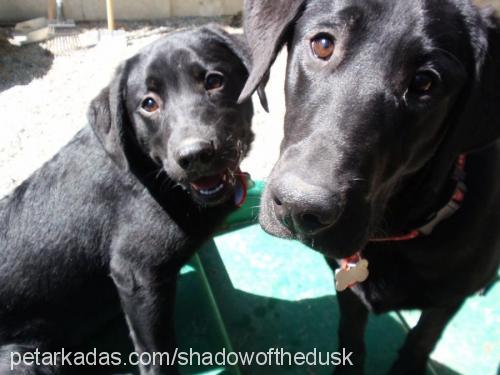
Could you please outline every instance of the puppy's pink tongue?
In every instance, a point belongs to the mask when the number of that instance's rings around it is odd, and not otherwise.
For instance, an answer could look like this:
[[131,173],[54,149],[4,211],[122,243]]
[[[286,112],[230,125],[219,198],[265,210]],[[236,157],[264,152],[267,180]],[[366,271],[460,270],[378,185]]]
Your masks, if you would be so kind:
[[219,185],[222,181],[223,176],[221,175],[216,175],[212,176],[209,176],[201,178],[191,183],[192,187],[198,190],[203,190],[210,189]]

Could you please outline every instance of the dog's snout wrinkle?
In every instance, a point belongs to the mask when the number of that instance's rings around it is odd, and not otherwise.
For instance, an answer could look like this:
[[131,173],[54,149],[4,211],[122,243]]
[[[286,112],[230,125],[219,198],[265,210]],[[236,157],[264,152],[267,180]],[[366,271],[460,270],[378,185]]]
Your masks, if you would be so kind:
[[282,180],[280,188],[280,194],[282,202],[295,202],[303,200],[307,196],[313,199],[316,198],[319,200],[324,194],[324,189],[318,186],[313,185],[306,182],[300,178],[293,175],[284,177]]

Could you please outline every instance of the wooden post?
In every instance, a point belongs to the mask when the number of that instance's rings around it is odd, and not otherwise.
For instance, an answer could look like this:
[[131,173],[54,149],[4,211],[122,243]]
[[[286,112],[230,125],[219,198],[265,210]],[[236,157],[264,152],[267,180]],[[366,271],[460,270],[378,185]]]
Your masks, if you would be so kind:
[[108,29],[109,31],[113,31],[115,28],[114,16],[113,7],[113,0],[106,0],[107,21],[108,25]]
[[56,0],[48,0],[48,11],[47,16],[49,21],[54,20],[56,17]]

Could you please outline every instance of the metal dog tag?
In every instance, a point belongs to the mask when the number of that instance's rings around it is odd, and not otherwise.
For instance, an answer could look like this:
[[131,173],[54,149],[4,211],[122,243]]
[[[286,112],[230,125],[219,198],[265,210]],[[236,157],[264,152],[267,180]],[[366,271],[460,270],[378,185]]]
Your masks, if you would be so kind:
[[364,259],[360,259],[357,263],[350,263],[346,262],[342,264],[341,268],[336,270],[335,275],[335,280],[336,290],[340,292],[344,291],[355,284],[364,282],[368,278],[369,274],[368,268],[369,264],[368,260]]

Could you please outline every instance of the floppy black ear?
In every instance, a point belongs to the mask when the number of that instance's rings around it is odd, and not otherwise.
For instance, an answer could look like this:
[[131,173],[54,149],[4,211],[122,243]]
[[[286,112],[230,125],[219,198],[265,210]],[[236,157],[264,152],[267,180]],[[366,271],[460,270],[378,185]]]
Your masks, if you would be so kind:
[[269,70],[286,40],[287,35],[291,26],[299,15],[306,0],[245,0],[244,24],[245,34],[251,51],[252,61],[252,69],[248,80],[240,96],[240,102],[250,97],[260,84],[265,85],[269,74]]
[[[251,59],[249,49],[245,39],[242,35],[232,34],[228,33],[216,24],[210,24],[204,27],[215,35],[242,61],[248,72],[250,75],[251,69]],[[263,86],[257,90],[260,102],[264,109],[268,112],[268,104],[266,95]],[[239,101],[240,104],[243,101]],[[245,100],[249,98],[247,97]]]
[[122,63],[117,69],[110,85],[102,90],[98,96],[92,100],[87,113],[87,117],[90,125],[97,137],[108,154],[117,165],[123,169],[128,169],[128,164],[125,152],[125,122],[127,117],[125,107],[127,63]]
[[476,75],[474,81],[469,87],[469,92],[464,94],[468,96],[459,120],[460,128],[460,152],[470,152],[490,144],[500,137],[500,21],[491,13],[486,15],[483,10],[477,30],[471,32],[472,40],[476,62]]

